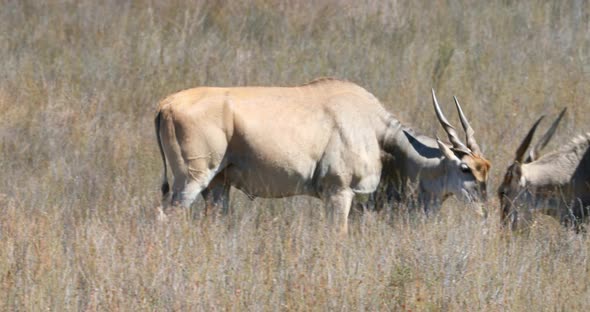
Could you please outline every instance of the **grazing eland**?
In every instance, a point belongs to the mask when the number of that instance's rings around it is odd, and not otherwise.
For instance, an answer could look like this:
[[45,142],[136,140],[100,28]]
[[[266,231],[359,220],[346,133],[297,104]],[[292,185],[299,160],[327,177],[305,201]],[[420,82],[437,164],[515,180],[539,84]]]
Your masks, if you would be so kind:
[[507,169],[502,183],[498,190],[498,194],[501,204],[501,213],[504,224],[509,224],[512,229],[516,229],[520,221],[530,221],[533,212],[541,212],[554,216],[567,225],[576,225],[587,216],[590,203],[590,133],[579,136],[556,151],[540,156],[540,152],[550,140],[567,109],[564,109],[536,145],[532,148],[525,160],[525,155],[537,128],[544,116],[540,117],[534,124],[517,150],[514,161]]
[[[439,146],[437,139],[424,135],[416,135],[414,130],[408,127],[402,127],[412,149],[420,151],[429,158],[441,158],[454,159],[462,171],[462,175],[456,170],[451,170],[444,174],[446,181],[433,177],[432,173],[437,174],[436,170],[424,170],[418,162],[418,167],[408,160],[406,149],[396,149],[384,154],[382,158],[383,166],[381,182],[377,191],[371,194],[365,204],[361,204],[362,209],[379,210],[385,205],[395,203],[412,206],[417,205],[423,208],[426,213],[438,210],[443,202],[453,194],[457,195],[463,202],[479,202],[476,212],[482,215],[487,214],[481,202],[487,200],[487,181],[490,164],[484,157],[474,137],[474,132],[464,114],[456,97],[454,99],[461,123],[466,135],[466,144],[462,143],[455,130],[443,115],[433,90],[432,92],[433,104],[437,118],[443,127],[452,144],[451,149],[453,153],[449,153]],[[455,181],[462,183],[470,178],[478,187],[466,187],[456,186],[454,192],[448,187]],[[406,142],[400,140],[400,144]]]
[[[383,154],[392,156],[397,167],[411,179],[420,179],[425,198],[432,200],[454,194],[466,200],[480,200],[485,198],[485,183],[490,163],[482,157],[470,126],[457,103],[462,123],[467,132],[467,146],[460,142],[454,129],[443,115],[433,93],[433,101],[436,113],[453,145],[449,146],[439,140],[430,139],[425,142],[393,117],[372,94],[354,83],[329,78],[322,78],[298,87],[243,87],[227,88],[205,87],[189,89],[170,95],[160,103],[155,120],[157,139],[164,165],[161,218],[177,207],[189,207],[200,193],[206,201],[205,212],[212,207],[222,206],[227,211],[230,185],[252,197],[278,198],[297,195],[307,195],[321,199],[325,204],[328,219],[339,227],[341,232],[347,232],[347,219],[354,195],[373,193],[380,182]],[[167,179],[167,163],[170,167],[174,178],[171,192]]]

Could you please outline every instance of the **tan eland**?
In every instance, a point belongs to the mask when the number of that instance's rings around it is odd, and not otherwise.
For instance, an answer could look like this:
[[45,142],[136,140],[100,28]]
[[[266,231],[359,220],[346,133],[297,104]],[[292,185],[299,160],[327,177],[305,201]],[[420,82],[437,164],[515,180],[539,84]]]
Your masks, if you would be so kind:
[[586,218],[590,204],[590,133],[579,136],[556,151],[540,156],[541,149],[549,142],[566,110],[564,109],[545,134],[531,150],[525,159],[525,155],[537,128],[544,116],[540,117],[534,124],[517,150],[513,163],[508,167],[498,193],[501,202],[502,220],[514,230],[518,227],[519,223],[530,222],[533,214],[539,212],[548,214],[557,218],[566,225],[575,225]]
[[[200,193],[205,198],[207,208],[228,205],[230,185],[253,197],[278,198],[296,195],[309,195],[323,200],[330,221],[338,226],[341,232],[347,232],[347,218],[354,195],[374,192],[379,182],[382,169],[382,155],[393,155],[401,170],[410,177],[420,179],[425,196],[430,199],[441,198],[454,194],[466,200],[481,200],[484,196],[489,162],[482,157],[466,119],[461,113],[461,121],[467,130],[467,146],[460,142],[454,130],[443,116],[433,92],[434,107],[449,136],[452,146],[430,139],[425,144],[390,114],[371,93],[354,83],[328,78],[323,78],[298,87],[244,87],[226,88],[204,87],[185,90],[171,95],[160,103],[155,121],[157,137],[164,164],[162,216],[175,207],[189,207]],[[167,181],[166,163],[171,167],[174,179],[171,193]]]

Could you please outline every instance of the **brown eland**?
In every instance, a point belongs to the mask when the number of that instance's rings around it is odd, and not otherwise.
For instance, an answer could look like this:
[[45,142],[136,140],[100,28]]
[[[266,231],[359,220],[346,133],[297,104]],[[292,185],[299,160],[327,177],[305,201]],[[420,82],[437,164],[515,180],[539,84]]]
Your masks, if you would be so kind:
[[[396,166],[410,179],[419,180],[425,202],[434,202],[454,194],[467,201],[480,201],[485,198],[485,187],[489,162],[482,157],[470,126],[457,103],[462,123],[467,133],[467,145],[463,144],[442,113],[433,92],[433,101],[436,113],[453,145],[449,146],[439,140],[415,136],[388,112],[372,94],[354,83],[329,78],[323,78],[298,87],[237,87],[227,88],[205,87],[189,89],[170,95],[160,103],[155,121],[157,138],[164,164],[162,218],[178,207],[189,207],[199,194],[206,200],[206,211],[214,207],[222,207],[227,211],[230,185],[252,197],[277,198],[298,195],[307,195],[321,199],[324,203],[329,220],[343,232],[347,232],[347,218],[354,195],[374,192],[380,181],[383,155],[393,156]],[[170,167],[174,178],[171,191],[167,180],[167,163]]]

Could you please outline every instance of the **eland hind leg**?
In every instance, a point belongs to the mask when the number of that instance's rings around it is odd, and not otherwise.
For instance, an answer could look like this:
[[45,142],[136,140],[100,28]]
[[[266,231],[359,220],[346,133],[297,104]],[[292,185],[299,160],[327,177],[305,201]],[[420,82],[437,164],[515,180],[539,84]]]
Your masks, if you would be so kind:
[[[162,185],[163,201],[160,217],[164,217],[167,213],[177,207],[183,207],[188,208],[195,200],[198,195],[210,184],[212,180],[224,167],[226,160],[223,156],[227,151],[227,135],[220,126],[199,115],[183,111],[181,106],[165,105],[158,114],[155,120],[155,126],[158,142],[164,165],[164,180]],[[167,162],[170,167],[174,177],[174,181],[171,195],[166,178],[166,166]]]
[[[172,191],[173,191],[170,205],[164,208],[164,213],[167,214],[172,213],[178,208],[188,209],[196,199],[198,195],[203,193],[208,188],[216,175],[220,170],[220,164],[214,164],[210,163],[209,159],[204,158],[202,159],[193,159],[186,162],[187,166],[186,174],[182,173],[175,175]],[[208,194],[203,194],[204,198]]]

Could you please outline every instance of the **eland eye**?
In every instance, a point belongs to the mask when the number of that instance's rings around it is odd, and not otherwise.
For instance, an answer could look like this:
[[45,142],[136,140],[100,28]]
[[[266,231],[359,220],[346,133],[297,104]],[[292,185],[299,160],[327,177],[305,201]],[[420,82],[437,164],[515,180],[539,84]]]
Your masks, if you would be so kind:
[[470,172],[470,168],[464,163],[461,163],[460,167],[461,171],[465,173],[469,173]]

